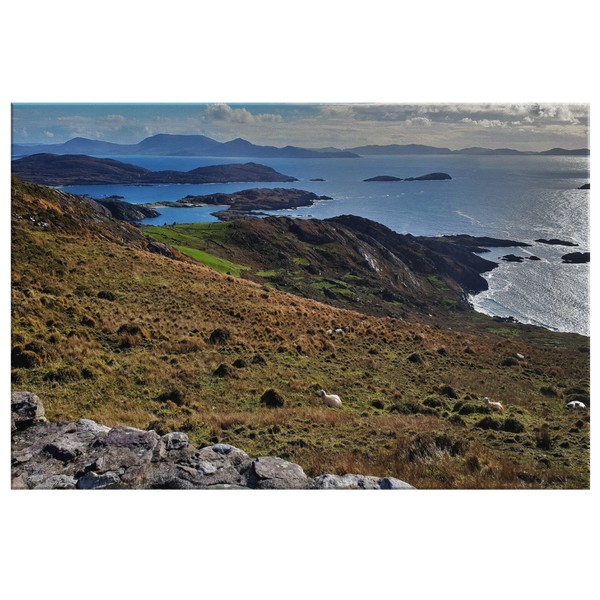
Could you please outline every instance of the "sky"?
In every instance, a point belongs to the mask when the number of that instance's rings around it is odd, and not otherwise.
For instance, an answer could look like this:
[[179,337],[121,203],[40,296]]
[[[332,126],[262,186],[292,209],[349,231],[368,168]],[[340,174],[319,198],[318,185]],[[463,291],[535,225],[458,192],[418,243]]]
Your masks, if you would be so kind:
[[251,103],[169,104],[57,103],[41,104],[13,103],[11,112],[12,142],[19,144],[57,144],[79,137],[124,144],[135,144],[150,136],[158,134],[201,134],[221,142],[242,138],[258,145],[349,148],[372,144],[422,144],[455,150],[476,146],[488,148],[511,148],[524,151],[542,151],[557,147],[572,149],[589,147],[589,105],[562,103],[422,103],[400,104],[372,103]]

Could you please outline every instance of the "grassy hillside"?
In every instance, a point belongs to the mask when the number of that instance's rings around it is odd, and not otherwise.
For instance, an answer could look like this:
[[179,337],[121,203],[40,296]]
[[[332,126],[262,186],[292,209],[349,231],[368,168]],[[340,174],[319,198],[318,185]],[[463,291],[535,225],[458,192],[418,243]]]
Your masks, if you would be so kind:
[[[184,430],[196,446],[220,442],[233,444],[252,455],[277,455],[300,464],[311,477],[326,472],[394,476],[420,488],[589,488],[589,411],[570,413],[564,406],[571,399],[589,399],[589,362],[588,339],[486,320],[472,329],[467,320],[463,331],[448,330],[441,319],[452,312],[434,304],[436,294],[426,301],[436,308],[437,321],[392,319],[328,305],[259,283],[273,283],[271,275],[258,275],[261,265],[235,248],[220,257],[214,248],[228,249],[229,226],[217,225],[209,254],[252,269],[237,277],[218,272],[175,250],[174,259],[147,251],[149,238],[134,228],[115,221],[69,194],[12,180],[12,389],[31,390],[41,397],[50,420],[89,418],[108,425],[122,424],[165,431]],[[315,394],[322,388],[343,398],[341,411],[323,406]],[[260,400],[266,390],[275,388],[285,401],[283,408],[267,408]],[[486,396],[505,405],[503,415],[492,414],[477,398]],[[195,247],[181,230],[176,245],[182,249]],[[288,259],[300,269],[303,257],[289,254]],[[527,342],[534,329],[540,343]]]

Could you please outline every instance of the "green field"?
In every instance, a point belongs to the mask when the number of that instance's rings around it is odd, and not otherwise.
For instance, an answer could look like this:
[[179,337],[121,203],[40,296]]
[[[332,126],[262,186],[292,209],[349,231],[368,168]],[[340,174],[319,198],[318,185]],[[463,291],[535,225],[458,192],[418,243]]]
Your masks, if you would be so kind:
[[210,243],[219,246],[228,240],[230,223],[193,223],[169,226],[144,228],[145,232],[156,240],[170,245],[184,254],[205,265],[222,273],[226,273],[239,278],[242,270],[250,270],[250,267],[233,263],[225,259],[217,257],[207,251]]
[[240,277],[240,271],[245,270],[249,270],[249,268],[242,265],[237,265],[226,260],[218,258],[203,251],[183,246],[178,246],[174,245],[173,247],[188,256],[207,266],[220,272],[229,274],[235,277]]

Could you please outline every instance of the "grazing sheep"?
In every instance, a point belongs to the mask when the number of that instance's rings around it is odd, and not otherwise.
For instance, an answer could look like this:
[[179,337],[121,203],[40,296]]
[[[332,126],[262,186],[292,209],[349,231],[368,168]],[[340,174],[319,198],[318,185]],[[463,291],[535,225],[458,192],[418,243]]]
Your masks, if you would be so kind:
[[587,408],[585,404],[579,401],[572,401],[567,404],[567,408],[574,409],[579,409],[583,408],[583,409]]
[[340,400],[339,396],[335,395],[327,395],[324,390],[320,390],[317,396],[321,397],[322,401],[329,406],[336,408],[341,408],[342,404],[341,400]]
[[493,409],[502,412],[504,411],[503,406],[498,402],[491,402],[488,397],[483,397],[482,401]]

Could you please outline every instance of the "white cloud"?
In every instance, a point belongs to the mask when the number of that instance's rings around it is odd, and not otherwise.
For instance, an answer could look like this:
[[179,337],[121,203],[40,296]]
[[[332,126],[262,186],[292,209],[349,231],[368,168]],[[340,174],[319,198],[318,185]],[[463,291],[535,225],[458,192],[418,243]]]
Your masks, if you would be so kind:
[[217,104],[209,105],[206,110],[203,119],[228,123],[245,124],[282,122],[282,115],[270,114],[259,114],[255,116],[244,108],[233,109],[228,104]]
[[44,135],[47,137],[51,138],[55,136],[54,135],[52,132],[48,131],[44,131]]
[[459,122],[471,125],[476,126],[487,128],[499,127],[503,128],[508,126],[508,123],[497,119],[492,120],[486,119],[477,120],[466,117]]
[[409,126],[414,127],[430,127],[433,122],[431,119],[424,117],[413,117],[415,118],[408,119],[404,122]]

